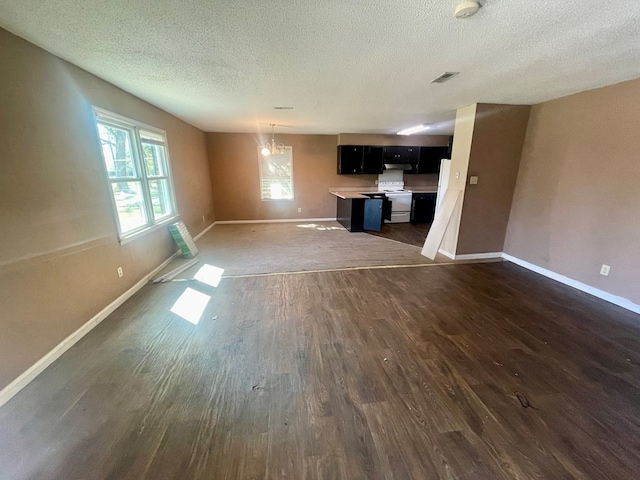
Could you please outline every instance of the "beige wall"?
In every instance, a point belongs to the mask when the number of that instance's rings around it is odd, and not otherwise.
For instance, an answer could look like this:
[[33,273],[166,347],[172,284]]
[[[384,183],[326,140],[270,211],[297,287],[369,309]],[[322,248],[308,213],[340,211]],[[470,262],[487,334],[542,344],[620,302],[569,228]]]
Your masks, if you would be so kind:
[[[213,220],[213,207],[204,133],[174,117],[71,65],[0,28],[0,156],[2,171],[0,182],[0,369],[0,388],[5,386],[167,258],[175,249],[166,229],[159,230],[122,246],[119,243],[92,115],[92,104],[163,129],[167,131],[178,206],[183,219],[193,234],[197,233]],[[125,275],[120,280],[115,272],[118,265],[123,267]]]
[[408,136],[404,135],[368,134],[356,134],[342,133],[338,135],[338,145],[364,145],[387,146],[448,146],[449,137],[444,135],[412,135]]
[[[337,148],[336,135],[302,135],[288,134],[276,135],[276,141],[293,147],[294,201],[261,201],[259,183],[258,145],[265,143],[269,137],[254,134],[234,133],[207,133],[207,140],[217,220],[254,220],[308,218],[336,218],[336,198],[328,192],[331,187],[348,186],[374,188],[377,175],[337,175]],[[404,175],[407,185],[437,185],[437,175]],[[435,142],[441,145],[446,145],[448,137],[438,136]],[[359,139],[366,140],[368,136]]]
[[[531,106],[477,104],[467,175],[461,178],[467,179],[456,252],[457,255],[497,252],[502,252],[520,160]],[[470,185],[468,180],[469,176],[479,176],[478,185]]]
[[[640,79],[539,104],[532,108],[507,233],[505,252],[526,261],[640,304],[640,108]],[[608,277],[598,275],[602,263],[612,266]]]

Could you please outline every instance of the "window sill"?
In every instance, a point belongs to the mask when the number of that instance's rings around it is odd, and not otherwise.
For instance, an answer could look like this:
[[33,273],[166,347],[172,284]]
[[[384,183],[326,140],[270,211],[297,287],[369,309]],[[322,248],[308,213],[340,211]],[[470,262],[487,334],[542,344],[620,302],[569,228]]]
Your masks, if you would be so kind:
[[180,216],[181,215],[177,214],[162,220],[162,221],[144,229],[125,236],[119,239],[119,244],[124,245],[147,235],[148,234],[158,230],[163,227],[165,227],[170,223],[179,220]]
[[294,201],[294,198],[278,199],[268,199],[264,198],[260,200],[263,202],[290,202]]

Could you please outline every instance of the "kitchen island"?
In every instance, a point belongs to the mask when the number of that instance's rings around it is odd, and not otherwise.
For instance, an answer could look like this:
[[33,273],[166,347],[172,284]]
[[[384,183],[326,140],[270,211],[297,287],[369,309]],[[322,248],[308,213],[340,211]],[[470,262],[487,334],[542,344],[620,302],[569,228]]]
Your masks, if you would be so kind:
[[[386,194],[393,196],[395,192],[381,191],[359,187],[345,187],[337,189],[331,189],[330,193],[337,197],[336,220],[351,232],[374,231],[379,231],[386,220],[391,220],[392,203]],[[434,194],[438,191],[436,186],[426,186],[402,191],[413,196],[420,194]]]
[[[348,230],[352,232],[361,232],[365,230],[365,212],[366,202],[372,199],[369,197],[358,192],[336,192],[330,192],[337,197],[337,207],[336,220]],[[383,203],[380,199],[378,203]],[[380,227],[376,230],[379,231]]]

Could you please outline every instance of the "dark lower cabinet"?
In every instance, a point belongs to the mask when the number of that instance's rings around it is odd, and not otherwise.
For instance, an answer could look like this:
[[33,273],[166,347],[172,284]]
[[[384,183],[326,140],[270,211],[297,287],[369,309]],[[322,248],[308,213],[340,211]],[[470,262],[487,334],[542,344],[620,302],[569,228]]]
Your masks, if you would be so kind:
[[391,219],[391,201],[382,195],[372,195],[373,198],[366,198],[344,199],[337,196],[337,221],[341,224],[348,230],[352,232],[361,232],[366,230],[373,231],[380,231],[385,219]]
[[414,224],[419,224],[432,223],[434,219],[437,194],[435,193],[415,193],[412,197],[412,204],[410,221]]
[[351,198],[344,199],[337,196],[337,221],[341,224],[348,230],[354,232],[361,232],[364,228],[364,205],[365,199],[349,199]]
[[391,220],[392,208],[392,201],[385,197],[383,204],[383,219],[386,220],[390,221]]

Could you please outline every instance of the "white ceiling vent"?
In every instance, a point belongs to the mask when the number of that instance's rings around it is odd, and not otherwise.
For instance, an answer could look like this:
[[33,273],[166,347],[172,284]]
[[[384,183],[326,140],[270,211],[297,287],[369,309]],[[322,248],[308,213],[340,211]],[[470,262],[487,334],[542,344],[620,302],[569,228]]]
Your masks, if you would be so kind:
[[441,84],[446,82],[452,78],[458,75],[460,72],[444,72],[444,73],[437,77],[429,83],[437,83]]

